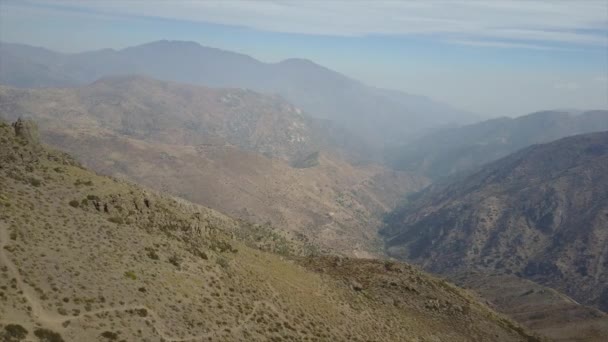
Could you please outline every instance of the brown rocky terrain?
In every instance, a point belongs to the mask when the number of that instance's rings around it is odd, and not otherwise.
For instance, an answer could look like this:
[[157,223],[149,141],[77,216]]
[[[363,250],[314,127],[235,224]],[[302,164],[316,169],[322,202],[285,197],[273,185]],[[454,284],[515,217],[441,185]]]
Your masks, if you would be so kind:
[[226,88],[245,88],[268,94],[279,94],[289,101],[318,118],[328,119],[369,142],[382,146],[386,143],[397,142],[434,127],[452,123],[472,122],[475,116],[424,96],[409,94],[400,91],[376,88],[365,84],[306,59],[292,58],[276,63],[265,63],[244,54],[202,46],[196,42],[161,40],[117,50],[107,49],[70,54],[61,53],[33,46],[0,42],[0,84],[27,88],[81,86],[110,75],[141,74],[168,81]]
[[39,121],[43,141],[71,153],[86,165],[99,172],[136,181],[161,191],[168,192],[241,218],[307,234],[315,242],[348,255],[367,256],[382,254],[382,244],[376,233],[382,215],[393,208],[404,194],[419,189],[427,183],[423,178],[411,176],[404,172],[393,171],[360,159],[361,145],[349,137],[309,118],[297,108],[276,97],[270,97],[244,90],[214,89],[170,83],[132,76],[108,78],[80,88],[26,90],[0,87],[0,115],[13,120],[22,116],[35,118]]
[[608,314],[592,307],[582,305],[564,294],[513,274],[505,274],[498,271],[493,273],[474,271],[450,274],[449,279],[459,286],[469,289],[479,294],[481,300],[487,303],[496,310],[507,315],[516,321],[536,332],[555,341],[575,341],[602,342],[608,339]]
[[444,274],[473,270],[498,272],[520,276],[564,293],[578,302],[608,311],[608,143],[608,131],[565,138],[551,143],[532,146],[488,165],[464,179],[450,183],[435,185],[415,196],[389,218],[387,227],[383,230],[390,254],[423,265],[425,269]]
[[[305,241],[282,238],[260,226],[252,230],[252,226],[209,209],[116,179],[98,175],[87,170],[66,154],[42,147],[36,141],[32,123],[22,122],[12,127],[0,120],[0,302],[0,337],[6,341],[329,341],[542,341],[538,337],[477,301],[469,293],[403,263],[353,259],[331,256],[315,256]],[[279,249],[281,244],[297,246]]]

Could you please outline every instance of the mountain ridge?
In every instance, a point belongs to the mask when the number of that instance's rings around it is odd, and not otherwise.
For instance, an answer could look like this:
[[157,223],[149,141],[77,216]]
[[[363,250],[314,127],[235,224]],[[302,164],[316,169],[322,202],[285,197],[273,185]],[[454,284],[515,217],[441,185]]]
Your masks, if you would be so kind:
[[583,303],[607,310],[607,285],[608,270],[605,227],[608,221],[608,178],[608,132],[598,132],[564,138],[550,143],[534,145],[484,166],[478,171],[455,182],[433,186],[414,196],[387,220],[388,226],[383,230],[390,254],[423,264],[426,269],[441,273],[448,273],[460,267],[468,267],[512,273],[558,290]]
[[[56,54],[47,59],[34,57],[27,53],[28,49],[5,43],[0,44],[0,52],[4,55],[19,54],[20,68],[15,68],[16,61],[9,59],[0,62],[0,83],[22,87],[81,85],[102,77],[115,74],[144,74],[158,79],[217,87],[236,87],[247,88],[267,93],[277,93],[316,117],[329,119],[378,146],[403,140],[405,136],[410,136],[421,130],[429,130],[438,125],[459,122],[473,121],[471,115],[423,97],[412,96],[402,92],[384,90],[368,86],[358,81],[317,64],[296,59],[289,59],[276,63],[264,63],[245,55],[207,47],[192,42],[158,41],[119,50],[109,50],[66,55]],[[40,65],[44,70],[33,71],[36,65]]]
[[411,141],[406,145],[399,148],[395,148],[387,154],[387,161],[396,168],[426,175],[437,181],[455,175],[468,173],[477,169],[486,163],[491,162],[532,144],[548,142],[568,136],[604,130],[608,130],[608,110],[591,110],[580,113],[573,113],[562,111],[541,111],[515,118],[502,117],[460,127],[441,130]]

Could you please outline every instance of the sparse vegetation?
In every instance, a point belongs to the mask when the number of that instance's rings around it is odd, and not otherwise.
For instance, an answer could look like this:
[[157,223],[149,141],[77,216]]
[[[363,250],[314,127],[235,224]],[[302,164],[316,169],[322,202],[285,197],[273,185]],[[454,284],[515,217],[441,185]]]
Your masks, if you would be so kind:
[[90,195],[87,195],[86,199],[92,201],[100,201],[100,198],[96,195],[88,194]]
[[125,277],[130,279],[132,280],[136,280],[137,278],[137,277],[134,271],[126,271],[124,274]]
[[83,180],[79,179],[75,181],[74,185],[77,186],[83,185],[88,186],[92,186],[93,184],[94,183],[90,180]]
[[[17,232],[17,241],[0,241],[7,262],[13,261],[17,272],[0,262],[0,279],[7,279],[0,287],[0,308],[7,318],[20,317],[25,327],[39,327],[40,323],[32,308],[52,315],[66,332],[38,328],[29,338],[34,341],[59,342],[64,338],[76,341],[105,340],[110,341],[205,340],[199,336],[210,336],[219,341],[293,341],[297,340],[328,341],[405,340],[433,335],[441,339],[467,340],[472,332],[482,340],[495,340],[496,335],[516,342],[518,333],[505,325],[499,325],[488,309],[473,302],[466,318],[459,312],[440,309],[429,313],[424,304],[429,296],[464,307],[470,300],[459,291],[450,291],[430,277],[398,263],[388,266],[379,261],[342,258],[339,264],[328,257],[310,257],[305,246],[315,244],[296,234],[288,234],[270,226],[254,225],[232,219],[212,210],[199,207],[123,182],[96,175],[73,165],[63,155],[46,152],[54,158],[41,153],[30,174],[44,180],[44,187],[33,188],[25,182],[14,182],[8,173],[24,174],[21,158],[0,167],[0,184],[9,184],[1,193],[15,204],[8,210],[1,211],[0,231],[3,235]],[[132,223],[117,229],[109,219],[114,217],[129,218]],[[75,179],[92,180],[91,188],[74,188]],[[67,206],[75,198],[80,199],[87,193],[91,193],[79,202],[80,211]],[[65,172],[44,178],[48,171],[61,165]],[[362,289],[354,292],[348,280],[356,277]],[[0,160],[12,152],[12,148],[0,148]],[[23,284],[29,285],[33,290],[31,295],[24,297]]]
[[176,254],[172,254],[168,259],[169,263],[170,263],[175,266],[179,268],[182,261],[182,260],[183,259]]
[[229,266],[229,260],[222,256],[218,256],[217,260],[216,258],[216,263],[223,268],[228,268]]
[[146,253],[149,258],[153,260],[159,260],[160,257],[159,256],[154,248],[150,247],[146,247],[145,250],[148,252]]
[[108,221],[117,224],[123,224],[124,222],[123,218],[118,216],[113,216],[108,218]]

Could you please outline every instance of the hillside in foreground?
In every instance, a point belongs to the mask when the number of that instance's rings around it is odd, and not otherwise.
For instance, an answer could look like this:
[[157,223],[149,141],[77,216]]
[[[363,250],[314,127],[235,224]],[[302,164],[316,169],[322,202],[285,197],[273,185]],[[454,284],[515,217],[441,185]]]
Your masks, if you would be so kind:
[[[30,122],[18,121],[14,128],[0,121],[0,334],[7,341],[303,341],[532,341],[538,340],[516,324],[494,312],[467,293],[443,281],[429,276],[406,264],[316,255],[313,249],[283,247],[301,244],[271,233],[255,236],[246,233],[252,226],[208,209],[118,180],[97,175],[83,168],[66,154],[42,148],[37,142],[34,126]],[[253,248],[263,242],[264,248]]]

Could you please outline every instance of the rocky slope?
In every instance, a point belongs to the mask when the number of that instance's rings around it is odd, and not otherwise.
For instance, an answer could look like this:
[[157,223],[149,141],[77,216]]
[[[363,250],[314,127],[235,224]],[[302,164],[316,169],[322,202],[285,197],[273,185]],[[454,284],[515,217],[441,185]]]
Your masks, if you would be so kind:
[[20,87],[83,85],[102,77],[121,74],[141,74],[165,80],[218,87],[235,87],[280,94],[289,101],[320,118],[328,119],[366,139],[381,146],[388,142],[401,141],[405,137],[436,126],[451,123],[472,122],[472,115],[425,97],[371,87],[307,60],[299,59],[290,59],[277,63],[264,63],[245,55],[202,46],[194,42],[172,41],[157,41],[120,50],[107,49],[76,54],[64,54],[25,45],[1,43],[0,48],[0,83]]
[[564,137],[579,134],[608,130],[608,110],[597,110],[580,113],[574,113],[555,111],[538,112],[516,118],[498,118],[466,126],[441,130],[434,132],[388,152],[387,157],[391,164],[400,169],[425,175],[434,179],[441,179],[451,175],[469,172],[478,168],[484,164],[498,159],[533,144],[550,142]]
[[[83,168],[66,154],[44,148],[31,139],[32,124],[21,122],[16,136],[14,128],[0,121],[0,323],[0,336],[5,341],[278,341],[541,341],[524,329],[481,304],[466,292],[425,274],[406,264],[325,256],[279,255],[251,247],[262,241],[277,241],[276,236],[263,234],[251,239],[239,240],[239,231],[251,231],[249,226],[212,210],[132,185],[123,181],[97,175]],[[283,240],[288,245],[298,242]]]
[[488,165],[462,180],[433,186],[413,197],[387,219],[388,225],[384,230],[389,254],[421,264],[428,270],[445,274],[471,269],[515,274],[556,289],[581,302],[608,311],[608,162],[608,131],[565,138],[548,144],[532,146]]
[[76,125],[85,120],[90,121],[91,129],[99,128],[114,131],[133,138],[170,144],[193,145],[228,145],[289,161],[296,161],[322,149],[347,154],[350,150],[353,157],[358,150],[365,149],[365,145],[341,146],[312,119],[300,110],[277,96],[264,96],[255,92],[241,89],[215,89],[164,82],[140,76],[115,76],[102,79],[82,88],[49,89],[33,91],[4,87],[0,89],[2,104],[1,109],[10,119],[17,114],[24,116],[39,116],[43,118],[61,118],[68,125]]
[[101,80],[85,87],[57,89],[53,88],[32,90],[0,87],[0,116],[13,120],[21,116],[32,117],[40,122],[43,141],[72,153],[86,165],[104,174],[131,179],[159,190],[171,193],[244,219],[305,233],[317,242],[349,255],[368,256],[382,253],[382,244],[376,233],[381,215],[392,208],[406,192],[418,190],[427,183],[423,178],[389,170],[379,165],[357,162],[356,146],[348,136],[305,116],[300,110],[275,97],[269,97],[243,90],[214,89],[163,82],[141,77],[114,77]]
[[451,274],[449,279],[459,286],[473,291],[479,295],[480,299],[496,310],[507,315],[521,324],[553,341],[568,342],[602,342],[608,340],[608,314],[598,309],[580,304],[571,298],[555,290],[512,274],[508,274],[498,271],[487,272],[473,271],[464,271]]

